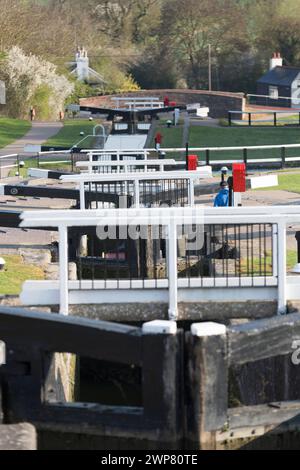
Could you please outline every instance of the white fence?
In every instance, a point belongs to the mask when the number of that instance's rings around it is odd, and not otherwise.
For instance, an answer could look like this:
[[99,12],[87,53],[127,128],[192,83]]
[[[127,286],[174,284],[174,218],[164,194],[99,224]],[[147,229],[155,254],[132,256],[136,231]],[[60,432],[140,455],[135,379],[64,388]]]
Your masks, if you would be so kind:
[[11,169],[16,168],[18,172],[19,168],[19,155],[17,154],[12,154],[8,155],[0,156],[0,179],[3,178],[7,177],[9,174]]
[[[166,181],[171,181],[175,184],[179,181],[187,181],[188,197],[188,204],[193,207],[194,203],[194,189],[195,181],[205,178],[209,178],[212,176],[210,167],[203,167],[198,171],[182,171],[168,172],[138,173],[121,173],[117,175],[113,174],[113,182],[122,183],[132,183],[133,187],[133,198],[135,207],[139,209],[141,202],[140,185],[149,183],[149,191],[154,192],[153,182],[157,183],[156,191],[161,190],[160,183]],[[85,210],[86,204],[86,185],[89,185],[88,190],[89,191],[94,189],[93,185],[98,183],[102,184],[102,190],[105,190],[105,184],[107,184],[107,188],[109,188],[109,184],[112,183],[112,174],[82,174],[72,175],[64,175],[60,177],[61,181],[71,183],[69,182],[78,183],[80,190],[80,208]],[[129,193],[128,188],[125,194]]]
[[[300,144],[283,144],[279,145],[238,146],[218,147],[188,147],[188,154],[198,154],[199,158],[199,162],[204,162],[208,165],[217,166],[226,164],[239,163],[243,162],[251,164],[277,163],[282,164],[295,162],[296,163],[300,161]],[[137,153],[137,149],[125,148],[127,149],[116,151],[107,150],[102,152],[94,149],[83,149],[82,152],[100,156],[104,154],[117,155],[119,160],[120,155],[134,155],[133,151]],[[162,147],[159,151],[160,153],[171,154],[176,154],[180,153],[185,156],[186,154],[186,147],[174,148],[166,148]],[[157,149],[151,148],[147,148],[143,149],[145,156],[147,159],[149,154],[158,154]],[[212,153],[226,153],[230,154],[230,158],[216,158],[212,156]],[[260,153],[259,157],[251,157],[251,152]],[[297,155],[292,156],[288,156],[289,151],[293,152]],[[271,151],[275,156],[269,156],[265,154]],[[236,157],[233,156],[236,152]]]
[[86,169],[90,174],[103,172],[110,173],[148,171],[152,172],[158,170],[161,172],[163,172],[167,166],[181,166],[186,164],[186,162],[178,162],[173,159],[153,160],[140,160],[108,161],[94,161],[90,159],[89,161],[81,161],[76,163],[76,167],[82,169]]
[[[169,303],[169,319],[177,319],[178,302],[210,302],[265,300],[278,301],[278,314],[286,314],[287,300],[300,300],[300,276],[287,276],[286,263],[286,225],[300,222],[300,208],[288,206],[273,207],[215,208],[126,209],[91,211],[32,211],[23,213],[21,227],[48,227],[59,228],[59,238],[60,276],[59,281],[28,281],[24,283],[21,299],[25,305],[39,305],[60,304],[60,314],[67,315],[69,311],[69,304],[145,303],[162,302]],[[162,226],[167,230],[167,262],[166,279],[135,280],[102,280],[68,281],[68,227],[134,227],[143,225],[155,227]],[[271,224],[273,228],[273,274],[263,278],[259,276],[238,278],[229,276],[214,279],[202,277],[190,279],[178,278],[177,226],[217,224],[229,225],[234,224]]]

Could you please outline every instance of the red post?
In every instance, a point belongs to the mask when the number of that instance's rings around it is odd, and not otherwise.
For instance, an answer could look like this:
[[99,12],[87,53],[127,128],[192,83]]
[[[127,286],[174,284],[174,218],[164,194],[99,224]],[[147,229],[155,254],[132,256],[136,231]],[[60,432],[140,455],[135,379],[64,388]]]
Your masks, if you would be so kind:
[[196,155],[188,155],[188,171],[196,171],[198,166],[198,156]]
[[233,191],[236,193],[241,193],[246,192],[246,165],[243,163],[235,163],[237,164],[233,164]]

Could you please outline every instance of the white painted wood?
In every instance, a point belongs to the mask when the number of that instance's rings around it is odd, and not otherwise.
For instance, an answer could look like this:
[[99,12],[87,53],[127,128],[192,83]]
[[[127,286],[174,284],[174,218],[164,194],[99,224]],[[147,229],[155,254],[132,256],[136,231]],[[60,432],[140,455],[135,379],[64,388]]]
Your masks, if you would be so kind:
[[197,108],[196,113],[197,116],[200,117],[205,118],[203,117],[208,117],[208,116],[210,109],[207,107],[199,107],[201,108]]
[[251,177],[250,179],[251,189],[263,188],[268,187],[278,186],[278,175],[265,175],[267,176]]
[[26,144],[24,147],[24,152],[27,153],[40,153],[41,151],[41,145],[33,144]]
[[[130,181],[139,180],[143,181],[150,180],[167,180],[191,179],[196,180],[202,177],[207,178],[211,176],[211,171],[208,170],[207,167],[203,170],[200,166],[200,169],[196,171],[187,171],[183,170],[163,172],[156,172],[150,174],[146,172],[133,173],[127,174],[121,174],[116,177],[117,181]],[[65,182],[78,182],[82,181],[87,182],[110,182],[112,178],[111,174],[73,174],[69,175],[62,175],[59,179]]]
[[242,202],[242,196],[240,192],[234,192],[233,201],[234,199],[234,207],[238,207],[241,206]]
[[4,342],[0,340],[0,366],[5,364],[6,362],[6,349],[5,344]]
[[80,208],[81,210],[85,210],[86,209],[85,200],[85,184],[84,182],[80,182],[79,188],[80,192]]
[[[168,304],[169,298],[168,286],[147,288],[121,288],[116,286],[115,289],[98,288],[92,289],[92,282],[91,280],[89,288],[81,290],[73,288],[70,283],[69,300],[69,305],[111,304],[142,303],[163,303]],[[278,297],[278,293],[277,287],[239,287],[213,288],[209,287],[199,288],[184,288],[178,287],[178,302],[187,303],[216,302],[237,302],[262,301],[260,302],[271,301],[276,302]],[[59,305],[59,283],[56,287],[47,285],[45,281],[28,281],[24,283],[20,299],[24,306],[36,306]],[[291,285],[287,284],[287,296],[288,300],[300,300],[299,285]],[[34,282],[34,286],[30,283]]]
[[161,334],[176,335],[177,331],[177,323],[174,321],[155,320],[155,321],[148,322],[143,324],[142,329],[142,333],[145,334],[152,334],[154,335]]
[[177,283],[178,279],[177,264],[177,225],[175,221],[171,221],[168,227],[168,237],[167,244],[168,242],[167,259],[168,272],[169,286],[169,308],[168,312],[170,320],[176,320],[178,312],[178,288]]
[[277,277],[278,275],[278,228],[277,224],[273,224],[272,227],[272,264],[273,276]]
[[43,178],[47,179],[48,177],[49,170],[46,170],[34,168],[29,168],[28,171],[28,176],[32,178]]
[[68,316],[69,311],[69,301],[68,278],[68,232],[66,227],[59,227],[59,274],[60,296],[60,314]]
[[215,336],[225,335],[226,333],[226,327],[225,325],[213,322],[204,322],[202,323],[195,323],[191,325],[191,334],[198,337]]
[[173,159],[157,160],[159,159],[153,160],[137,160],[130,160],[116,161],[112,160],[108,161],[81,161],[76,163],[76,167],[81,168],[86,168],[90,169],[94,167],[96,168],[100,167],[123,167],[127,169],[127,167],[133,167],[134,165],[146,168],[150,166],[156,166],[162,168],[162,172],[164,171],[164,167],[170,165],[178,166],[186,163],[184,162],[178,162]]
[[[68,290],[70,290],[70,302],[94,303],[116,303],[116,296],[121,302],[138,301],[134,296],[140,290],[138,297],[140,302],[162,301],[167,292],[159,292],[160,289],[168,289],[170,319],[176,318],[178,301],[198,301],[211,300],[230,301],[233,297],[236,301],[258,299],[263,300],[267,299],[274,300],[274,286],[276,293],[277,277],[231,278],[177,279],[177,225],[203,223],[203,213],[205,224],[260,223],[267,223],[278,224],[278,239],[274,245],[274,251],[278,256],[278,293],[275,297],[278,301],[278,313],[285,313],[288,298],[291,294],[296,298],[300,297],[299,279],[291,285],[286,273],[286,223],[291,222],[295,223],[300,221],[300,206],[274,206],[270,215],[270,207],[222,208],[170,208],[148,209],[124,209],[65,211],[29,211],[23,213],[21,226],[30,227],[54,226],[59,228],[61,261],[60,266],[60,294],[59,299],[62,313],[67,312]],[[129,226],[138,224],[145,225],[158,225],[167,226],[169,231],[168,250],[168,276],[169,282],[162,280],[132,281],[136,284],[125,281],[94,281],[85,281],[81,284],[72,282],[68,284],[67,233],[67,226],[93,226],[98,225]],[[47,284],[25,284],[21,299],[31,303],[38,298],[43,305],[49,304],[51,299],[56,296],[54,283],[48,284],[49,292],[41,299],[41,290],[37,290],[37,294],[30,286],[43,286]],[[274,273],[276,277],[277,269],[275,260],[274,265]],[[117,295],[111,295],[114,288]],[[124,297],[119,294],[123,291]]]
[[140,183],[138,179],[134,180],[134,204],[135,208],[139,208],[140,206]]
[[287,278],[286,269],[286,225],[284,222],[280,221],[278,225],[278,314],[286,314],[287,308],[286,283],[286,276]]

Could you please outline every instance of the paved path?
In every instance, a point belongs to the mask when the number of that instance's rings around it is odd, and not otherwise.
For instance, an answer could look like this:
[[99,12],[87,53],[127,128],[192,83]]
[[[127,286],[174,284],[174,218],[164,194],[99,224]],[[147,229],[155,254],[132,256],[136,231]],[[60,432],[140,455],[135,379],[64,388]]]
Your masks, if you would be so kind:
[[[24,154],[24,146],[27,144],[41,145],[45,142],[51,137],[57,134],[61,128],[62,128],[63,124],[59,122],[33,122],[30,131],[21,138],[17,140],[11,144],[0,150],[0,156],[11,155],[16,154],[23,155],[29,157],[31,154]],[[1,161],[1,166],[7,166],[15,164],[15,158],[9,158]],[[8,176],[10,169],[8,168],[1,168],[0,178],[4,178]]]
[[45,142],[51,137],[57,134],[61,128],[62,128],[63,124],[59,122],[33,122],[32,127],[28,133],[20,139],[0,150],[0,156],[12,154],[24,154],[24,146],[27,144],[32,144],[39,145]]

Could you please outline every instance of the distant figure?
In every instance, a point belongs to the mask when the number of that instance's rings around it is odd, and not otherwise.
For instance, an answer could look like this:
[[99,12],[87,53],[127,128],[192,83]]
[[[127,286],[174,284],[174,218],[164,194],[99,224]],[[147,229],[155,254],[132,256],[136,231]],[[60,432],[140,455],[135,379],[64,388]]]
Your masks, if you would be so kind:
[[30,120],[33,121],[34,121],[36,114],[35,108],[32,106],[31,105],[30,112]]
[[165,107],[169,107],[170,101],[168,96],[165,96],[164,99],[164,105]]
[[64,120],[64,111],[60,111],[59,114],[59,119],[60,121]]
[[163,137],[161,133],[159,132],[157,132],[155,138],[155,146],[156,150],[159,150],[162,142]]
[[214,207],[228,207],[229,205],[229,187],[228,183],[224,181],[220,185],[221,188],[218,193],[214,201]]

